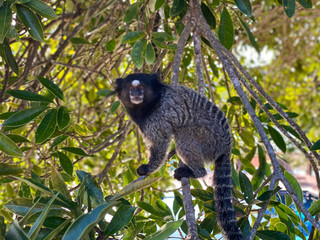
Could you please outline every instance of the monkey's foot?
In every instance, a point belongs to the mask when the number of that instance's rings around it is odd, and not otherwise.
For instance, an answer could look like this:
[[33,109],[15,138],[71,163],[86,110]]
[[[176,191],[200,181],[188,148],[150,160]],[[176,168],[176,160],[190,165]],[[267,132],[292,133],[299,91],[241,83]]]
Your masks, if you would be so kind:
[[195,177],[193,172],[189,167],[185,165],[185,166],[177,168],[174,173],[174,178],[180,181],[182,177],[190,178],[190,177],[194,178]]
[[149,165],[147,164],[142,164],[137,170],[137,174],[140,176],[146,175],[150,175],[150,173],[151,173],[149,169]]

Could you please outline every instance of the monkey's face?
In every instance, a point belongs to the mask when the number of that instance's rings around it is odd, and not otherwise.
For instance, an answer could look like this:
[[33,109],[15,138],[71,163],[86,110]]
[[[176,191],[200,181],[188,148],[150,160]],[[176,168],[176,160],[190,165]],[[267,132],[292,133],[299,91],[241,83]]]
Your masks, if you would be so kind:
[[129,90],[130,103],[135,104],[135,105],[140,104],[144,101],[144,97],[145,87],[139,80],[133,80],[131,83]]
[[130,108],[133,111],[137,110],[134,108],[142,109],[146,108],[146,111],[149,111],[152,107],[160,98],[161,90],[164,86],[159,81],[157,75],[153,74],[147,74],[137,73],[135,74],[131,74],[124,78],[118,78],[116,81],[115,93],[117,93],[120,100],[127,110]]

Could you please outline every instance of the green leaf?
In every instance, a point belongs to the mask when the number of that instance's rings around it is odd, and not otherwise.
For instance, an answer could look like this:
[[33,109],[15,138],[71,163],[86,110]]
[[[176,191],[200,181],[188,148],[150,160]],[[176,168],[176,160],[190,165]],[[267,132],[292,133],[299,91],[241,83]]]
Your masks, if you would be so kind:
[[156,0],[155,7],[154,11],[157,11],[159,9],[165,4],[166,0]]
[[106,51],[110,52],[114,51],[116,45],[116,41],[114,39],[110,40],[110,41],[106,43]]
[[241,101],[240,97],[236,96],[233,96],[231,97],[226,101],[234,105],[242,105],[242,101]]
[[66,129],[64,128],[67,127],[70,121],[70,116],[67,108],[63,106],[59,107],[57,114],[57,121],[59,129],[60,130]]
[[7,119],[16,113],[17,112],[8,112],[0,114],[0,120],[6,120]]
[[144,180],[136,181],[131,183],[126,186],[116,194],[113,196],[111,200],[116,200],[133,193],[145,188],[151,185],[155,182],[159,181],[162,178],[160,177],[153,177],[155,178],[151,178]]
[[26,7],[20,4],[16,4],[17,13],[19,18],[26,27],[27,30],[30,34],[32,38],[41,42],[45,41],[44,40],[43,29],[41,24],[38,18],[33,12],[33,11]]
[[184,10],[185,6],[185,1],[183,0],[174,0],[174,1],[171,8],[170,9],[170,16],[174,17],[175,16],[176,16],[182,12]]
[[249,17],[253,16],[252,15],[252,9],[251,4],[249,0],[234,0],[235,3],[239,9],[239,10],[245,14]]
[[30,91],[18,90],[10,90],[10,89],[5,92],[9,94],[11,94],[10,95],[19,99],[33,101],[37,101],[52,102],[52,100],[46,97],[35,93]]
[[251,183],[249,179],[244,173],[240,172],[239,173],[239,178],[241,191],[244,193],[245,201],[248,203],[250,203],[253,198],[253,189]]
[[286,151],[286,145],[282,136],[277,130],[270,126],[268,126],[268,129],[270,134],[272,138],[275,143],[284,154]]
[[138,2],[131,4],[128,8],[126,12],[123,20],[125,23],[129,23],[130,22],[135,18],[138,16],[139,6],[139,2]]
[[[205,215],[205,217],[201,223],[200,224],[201,229],[204,229],[208,231],[208,232],[212,232],[217,221],[217,214],[216,212],[212,212],[210,213]],[[209,239],[211,239],[210,237]]]
[[182,207],[183,205],[182,199],[182,195],[177,191],[175,189],[174,194],[173,208],[172,208],[174,215],[178,215],[177,214]]
[[3,44],[0,44],[0,56],[2,56],[5,60],[6,62],[12,70],[12,71],[18,75],[19,75],[19,69],[16,61],[13,55],[8,41],[6,37],[3,42]]
[[[287,115],[291,118],[295,118],[300,115],[294,112],[286,112]],[[277,114],[273,114],[273,116],[276,120],[280,120],[284,118],[278,113]]]
[[73,165],[71,160],[70,159],[67,155],[63,153],[58,151],[57,153],[60,163],[60,164],[64,171],[70,175],[71,177],[73,173]]
[[35,206],[31,199],[21,198],[17,198],[13,200],[12,200],[4,205],[9,211],[15,214],[22,216],[27,216],[28,219],[28,217],[31,209],[33,213],[40,211],[42,210],[40,208]]
[[301,5],[303,7],[309,9],[307,8],[312,8],[312,0],[298,0],[298,1]]
[[237,171],[236,171],[234,166],[232,163],[232,179],[234,183],[237,188],[240,188],[239,176],[238,175]]
[[49,240],[56,239],[55,237],[62,232],[65,227],[72,221],[71,217],[70,219],[67,219],[57,227],[48,234],[43,240]]
[[297,138],[301,140],[300,136],[299,135],[291,126],[285,125],[281,125],[284,129]]
[[256,147],[253,147],[246,155],[242,160],[242,158],[240,159],[241,161],[244,165],[248,165],[250,164],[252,160],[255,155],[256,151]]
[[205,190],[199,189],[191,189],[191,194],[195,197],[201,199],[203,201],[209,201],[214,199],[213,193],[210,192]]
[[[18,175],[22,173],[23,173],[23,169],[19,166],[5,163],[0,163],[0,176],[11,175]],[[2,134],[0,132],[0,140]]]
[[56,96],[58,98],[64,101],[64,96],[62,90],[54,83],[48,79],[46,78],[41,77],[37,77],[38,81],[49,90],[49,92]]
[[57,16],[52,8],[41,1],[39,0],[31,0],[24,4],[24,5],[31,9],[40,15],[48,19],[56,19]]
[[204,16],[208,24],[211,28],[211,29],[215,29],[216,27],[216,20],[213,14],[210,9],[205,3],[201,1],[201,9]]
[[165,40],[153,39],[152,41],[157,47],[165,49],[174,50],[178,47],[177,46],[176,44],[169,44],[165,42],[163,41]]
[[55,109],[51,109],[53,110],[48,111],[42,120],[36,131],[35,136],[35,143],[42,143],[48,139],[54,132],[56,128],[57,114],[57,110]]
[[261,184],[264,178],[266,172],[266,168],[267,164],[265,154],[263,149],[259,144],[258,146],[258,150],[259,162],[259,166],[257,170],[255,172],[251,180],[252,184],[254,190],[258,189],[258,188]]
[[293,221],[295,221],[299,222],[300,220],[298,216],[296,215],[294,211],[287,206],[281,203],[279,205],[275,206],[275,209],[279,216],[281,222],[285,223],[287,227],[289,232],[294,232],[294,226]]
[[162,211],[161,211],[150,204],[146,202],[141,201],[137,201],[137,205],[142,209],[149,213],[151,213],[153,215],[163,218],[167,216],[167,214]]
[[30,187],[40,191],[41,192],[48,195],[53,196],[53,193],[45,186],[30,179],[21,178],[16,176],[11,176],[14,178],[20,181],[25,183],[30,186]]
[[197,179],[191,178],[190,179],[190,185],[191,185],[196,189],[202,189],[202,185],[201,184]]
[[50,149],[54,148],[55,147],[61,143],[69,137],[66,135],[61,135],[59,136],[55,139],[50,147]]
[[295,9],[295,0],[283,0],[282,2],[284,9],[285,12],[288,17],[290,18],[294,15]]
[[240,137],[244,143],[248,146],[253,148],[254,146],[255,148],[255,141],[252,133],[248,131],[244,130],[243,130],[240,135]]
[[320,211],[320,200],[318,200],[312,204],[308,210],[311,215],[313,216],[317,215]]
[[155,56],[155,52],[153,47],[151,43],[148,43],[147,46],[145,54],[145,60],[148,65],[152,64],[155,60],[156,59]]
[[90,44],[90,42],[83,38],[79,37],[74,37],[76,38],[71,38],[70,41],[72,44],[79,45],[85,45]]
[[319,150],[320,148],[320,139],[315,143],[314,143],[310,149],[310,150],[314,151],[312,150]]
[[120,101],[116,100],[118,101],[116,101],[111,105],[110,112],[111,114],[115,113],[118,108],[120,104]]
[[141,39],[136,42],[135,43],[132,49],[131,55],[134,65],[139,69],[143,68],[142,67],[144,58],[143,58],[145,53],[147,44],[147,40],[145,39]]
[[113,90],[107,89],[102,89],[98,91],[97,90],[97,95],[107,97],[113,94],[115,92]]
[[104,233],[105,236],[109,236],[114,234],[121,230],[123,228],[129,223],[132,218],[136,208],[129,205],[121,205],[117,211],[114,215],[111,221],[108,225],[107,228]]
[[33,240],[34,239],[36,238],[45,220],[45,219],[49,212],[49,210],[55,199],[57,198],[58,194],[54,195],[44,208],[40,215],[37,219],[35,223],[32,226],[28,234],[28,237]]
[[9,127],[22,126],[28,123],[34,119],[47,109],[49,108],[47,107],[34,107],[32,108],[25,109],[21,111],[19,111],[17,112],[7,119],[3,124],[3,126]]
[[10,28],[12,19],[12,10],[10,7],[10,3],[9,1],[5,1],[0,8],[0,43],[4,43],[3,42]]
[[84,156],[91,156],[87,154],[80,148],[74,147],[65,147],[61,148],[61,149],[71,153],[73,153],[77,155]]
[[115,202],[108,202],[110,203],[105,203],[97,207],[89,213],[81,216],[69,226],[62,239],[63,240],[67,240],[84,239],[84,235],[85,236],[99,223],[110,210],[112,210],[112,207],[118,203]]
[[121,44],[130,43],[136,42],[138,40],[144,37],[145,36],[145,32],[135,31],[131,31],[133,32],[129,32],[124,35],[121,41]]
[[247,24],[241,19],[239,15],[238,16],[242,25],[246,31],[251,44],[255,49],[258,53],[260,53],[260,49],[258,44],[255,39],[255,38],[252,33]]
[[167,215],[165,216],[172,216],[172,213],[170,209],[165,202],[164,202],[159,199],[157,201],[156,199],[156,204],[158,208],[159,209]]
[[144,238],[144,240],[164,240],[166,239],[173,233],[182,225],[183,221],[184,220],[179,220],[177,221],[169,222],[164,225],[156,232],[151,234]]
[[232,20],[228,11],[226,8],[224,8],[221,15],[220,23],[218,31],[218,34],[219,40],[223,46],[230,50],[234,42],[234,32]]
[[30,239],[26,234],[22,228],[20,226],[18,221],[16,220],[14,220],[14,221],[11,225],[8,232],[7,233],[5,239],[7,240],[11,239],[18,240],[30,240]]
[[[72,200],[69,192],[63,178],[57,169],[53,166],[52,165],[51,172],[51,182],[53,189],[59,192],[63,195],[70,200]],[[60,161],[61,163],[61,160]]]
[[280,232],[272,230],[258,230],[256,235],[263,240],[273,240],[277,239],[286,240],[290,240],[290,238],[287,234]]
[[268,190],[266,191],[257,198],[258,200],[263,201],[267,201],[276,193],[280,190],[282,189],[278,186],[276,188],[272,190]]
[[85,180],[83,179],[86,179],[86,189],[89,195],[92,199],[95,206],[97,206],[102,204],[105,202],[103,196],[103,194],[101,190],[99,185],[97,183],[91,176],[90,174],[83,171],[77,170],[76,173],[78,177],[81,182]]
[[211,69],[214,75],[215,75],[218,79],[219,75],[218,69],[214,62],[210,56],[208,56],[208,61]]
[[1,133],[0,134],[0,150],[4,152],[6,154],[10,156],[17,157],[22,157],[23,155],[22,151],[20,149],[10,138],[5,135]]
[[293,189],[301,201],[303,201],[303,192],[299,183],[295,177],[288,172],[286,171],[285,170],[284,174],[286,178],[291,185]]

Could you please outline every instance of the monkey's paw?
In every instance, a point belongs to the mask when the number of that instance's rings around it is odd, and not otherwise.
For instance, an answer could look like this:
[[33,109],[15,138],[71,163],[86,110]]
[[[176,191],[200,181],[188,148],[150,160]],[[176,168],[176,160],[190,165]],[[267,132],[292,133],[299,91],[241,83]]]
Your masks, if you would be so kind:
[[142,164],[137,170],[138,175],[141,176],[146,175],[150,175],[150,173],[151,173],[149,169],[149,165],[147,164]]
[[193,172],[189,167],[185,166],[181,167],[180,167],[175,170],[174,174],[174,178],[180,181],[181,181],[181,178],[185,177],[187,178],[194,177],[194,173]]

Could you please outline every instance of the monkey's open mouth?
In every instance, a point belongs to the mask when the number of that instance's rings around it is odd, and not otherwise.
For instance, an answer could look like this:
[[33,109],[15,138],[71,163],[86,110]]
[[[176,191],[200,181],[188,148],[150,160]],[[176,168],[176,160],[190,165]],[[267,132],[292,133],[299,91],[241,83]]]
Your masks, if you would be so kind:
[[130,96],[130,100],[132,104],[141,104],[143,101],[143,96]]

